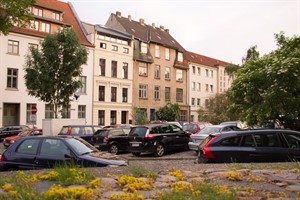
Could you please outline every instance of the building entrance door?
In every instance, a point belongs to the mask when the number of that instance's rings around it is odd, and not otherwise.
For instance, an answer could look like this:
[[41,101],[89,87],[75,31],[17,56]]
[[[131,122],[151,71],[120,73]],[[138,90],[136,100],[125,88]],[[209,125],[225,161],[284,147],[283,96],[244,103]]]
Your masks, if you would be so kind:
[[6,103],[4,103],[3,110],[3,126],[12,125],[20,125],[20,104]]

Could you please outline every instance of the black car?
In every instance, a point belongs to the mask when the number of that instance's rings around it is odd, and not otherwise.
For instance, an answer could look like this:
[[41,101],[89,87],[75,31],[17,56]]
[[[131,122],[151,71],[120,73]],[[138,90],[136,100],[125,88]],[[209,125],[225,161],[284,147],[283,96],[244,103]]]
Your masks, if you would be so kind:
[[92,144],[100,150],[104,151],[108,151],[111,153],[117,154],[122,151],[126,151],[127,150],[128,142],[128,134],[126,134],[122,128],[103,128],[98,130],[94,133],[94,134],[92,138]]
[[1,128],[0,129],[0,141],[1,141],[5,138],[11,136],[17,135],[21,132],[25,130],[29,129],[29,127],[25,125],[16,125],[12,126],[5,126]]
[[118,166],[127,165],[127,161],[121,157],[108,153],[101,152],[84,140],[78,137],[66,136],[31,136],[27,137],[24,137],[18,140],[3,153],[0,158],[0,171],[12,169],[30,169],[51,168],[57,165],[72,164],[83,167],[89,167]]
[[148,152],[152,153],[156,156],[163,156],[166,151],[176,150],[183,149],[188,150],[188,144],[190,136],[190,133],[188,133],[181,128],[174,124],[163,124],[152,124],[133,127],[129,133],[129,142],[128,151],[132,153],[137,156],[144,152]]
[[77,136],[85,140],[90,143],[92,143],[92,139],[93,135],[97,130],[101,128],[100,126],[94,125],[64,125],[61,129],[58,135],[64,135]]
[[283,162],[300,161],[300,132],[282,129],[255,129],[253,130],[233,131],[220,134],[217,133],[209,135],[199,146],[198,161],[201,163],[218,163],[239,162],[243,162],[247,163],[252,162]]

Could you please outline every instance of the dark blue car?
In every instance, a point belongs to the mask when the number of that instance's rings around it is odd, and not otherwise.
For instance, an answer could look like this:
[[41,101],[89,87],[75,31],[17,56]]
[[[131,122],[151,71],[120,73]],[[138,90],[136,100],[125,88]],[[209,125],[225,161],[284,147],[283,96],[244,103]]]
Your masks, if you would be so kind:
[[65,136],[37,136],[33,137],[25,137],[18,140],[5,151],[0,158],[0,171],[15,169],[30,169],[51,168],[57,165],[72,164],[83,167],[102,167],[111,165],[120,166],[127,165],[127,161],[124,158],[108,153],[101,152],[93,146],[79,137]]

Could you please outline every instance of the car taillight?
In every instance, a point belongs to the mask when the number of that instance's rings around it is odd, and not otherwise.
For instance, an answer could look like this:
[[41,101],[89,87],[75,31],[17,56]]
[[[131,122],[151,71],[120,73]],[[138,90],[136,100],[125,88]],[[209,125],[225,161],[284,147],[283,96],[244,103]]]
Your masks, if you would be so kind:
[[145,139],[151,140],[152,139],[156,137],[153,135],[148,135],[144,137],[146,138]]
[[218,138],[216,137],[215,137],[209,141],[203,148],[202,150],[205,158],[210,159],[216,158],[215,157],[215,156],[211,150],[210,149],[211,144]]
[[109,140],[109,138],[108,137],[104,137],[103,142],[108,142]]
[[4,156],[2,155],[0,155],[0,163],[5,161],[6,160]]

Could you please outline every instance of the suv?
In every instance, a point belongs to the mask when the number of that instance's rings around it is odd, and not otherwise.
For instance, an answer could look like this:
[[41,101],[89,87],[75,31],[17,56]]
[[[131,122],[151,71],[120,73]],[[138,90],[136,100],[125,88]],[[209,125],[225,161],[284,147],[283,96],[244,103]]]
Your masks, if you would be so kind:
[[92,140],[91,142],[94,133],[99,129],[102,127],[95,125],[66,125],[62,127],[62,128],[58,134],[59,135],[68,135],[81,137],[83,139],[89,142],[90,143],[92,143]]
[[92,144],[98,148],[99,150],[106,151],[108,150],[111,153],[117,154],[122,151],[126,151],[127,150],[128,142],[128,134],[126,134],[122,128],[104,128],[97,130],[94,134],[92,138]]
[[169,124],[163,123],[165,124],[152,124],[144,125],[133,127],[129,133],[129,142],[128,151],[132,153],[137,156],[144,152],[148,152],[152,153],[156,156],[160,157],[164,155],[166,151],[181,149],[188,150],[188,145],[190,134],[184,131],[179,127],[173,124]]
[[0,129],[0,141],[1,141],[5,138],[11,136],[17,135],[24,130],[29,129],[29,127],[25,125],[17,125],[15,126],[5,126],[1,128]]

